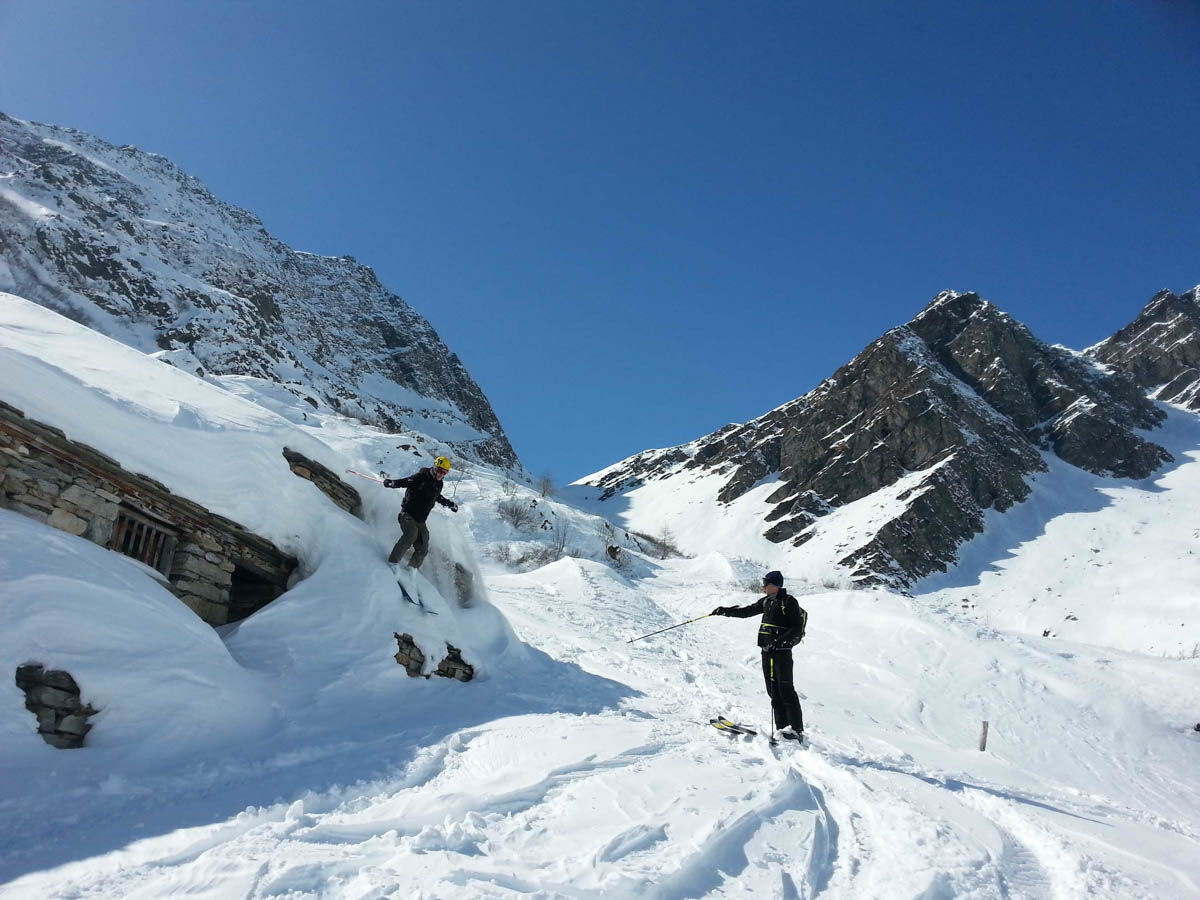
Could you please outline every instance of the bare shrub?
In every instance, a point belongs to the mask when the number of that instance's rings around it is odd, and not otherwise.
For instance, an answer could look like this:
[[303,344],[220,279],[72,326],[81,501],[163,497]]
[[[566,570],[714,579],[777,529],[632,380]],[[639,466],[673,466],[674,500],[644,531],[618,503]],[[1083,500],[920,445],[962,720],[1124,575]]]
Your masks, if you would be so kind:
[[497,516],[504,522],[519,530],[523,530],[532,526],[535,520],[535,514],[532,508],[523,502],[513,499],[500,501],[497,505]]
[[672,530],[665,525],[655,540],[658,547],[658,555],[660,559],[666,559],[669,557],[678,557],[682,556],[677,544],[677,540]]
[[677,545],[676,537],[669,527],[664,527],[661,533],[656,536],[638,532],[631,533],[638,548],[649,555],[662,559],[683,557],[684,555]]
[[556,550],[552,545],[544,544],[539,544],[524,553],[516,559],[515,563],[518,568],[536,568],[556,561],[562,557],[556,554]]
[[501,487],[501,492],[504,497],[512,499],[516,494],[516,483],[507,478],[503,480]]
[[535,489],[539,492],[542,497],[552,497],[557,493],[554,482],[554,476],[550,471],[546,471],[535,480]]
[[565,521],[560,521],[554,529],[553,535],[549,547],[555,560],[560,559],[566,554],[566,546],[569,533],[569,527]]

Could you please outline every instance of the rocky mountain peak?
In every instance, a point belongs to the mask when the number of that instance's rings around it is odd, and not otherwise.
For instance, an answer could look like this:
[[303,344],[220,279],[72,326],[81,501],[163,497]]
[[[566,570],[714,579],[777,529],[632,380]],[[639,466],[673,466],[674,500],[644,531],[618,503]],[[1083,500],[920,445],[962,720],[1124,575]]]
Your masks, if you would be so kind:
[[1028,496],[1027,475],[1046,468],[1042,453],[1052,452],[1073,465],[1104,475],[1144,478],[1170,457],[1165,450],[1137,435],[1134,430],[1154,427],[1164,416],[1127,377],[1106,373],[1076,353],[1038,341],[1025,326],[976,294],[946,291],[937,296],[907,324],[887,332],[809,393],[743,426],[731,426],[685,446],[641,454],[584,481],[602,488],[602,498],[633,491],[650,481],[706,473],[716,477],[718,501],[733,504],[766,478],[778,481],[763,509],[764,537],[798,548],[820,533],[823,516],[917,475],[921,489],[908,491],[894,514],[840,560],[859,580],[906,584],[953,561],[957,545],[982,529],[985,509],[1005,509]]
[[254,214],[219,200],[201,182],[164,157],[129,146],[118,147],[76,130],[27,122],[0,113],[0,288],[48,307],[139,349],[211,374],[249,376],[282,384],[296,395],[394,431],[416,430],[463,454],[503,466],[519,464],[489,402],[463,366],[424,318],[380,283],[373,270],[349,256],[331,257],[295,251],[271,235]]
[[1180,404],[1195,411],[1200,411],[1200,285],[1180,295],[1166,289],[1158,292],[1134,320],[1109,338],[1089,349],[1086,354],[1095,361],[1127,374],[1142,390],[1152,390],[1156,399]]

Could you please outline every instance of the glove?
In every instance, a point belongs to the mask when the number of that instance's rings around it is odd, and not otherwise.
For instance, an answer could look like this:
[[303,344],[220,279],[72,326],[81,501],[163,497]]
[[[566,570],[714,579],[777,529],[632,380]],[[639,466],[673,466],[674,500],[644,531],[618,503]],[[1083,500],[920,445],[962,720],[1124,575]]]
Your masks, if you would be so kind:
[[727,616],[727,608],[723,606],[719,606],[713,610],[710,614],[712,616]]
[[777,642],[771,641],[764,645],[761,649],[763,653],[772,653],[782,649],[781,645]]
[[382,483],[385,488],[393,488],[396,486],[394,480],[390,479],[384,479]]
[[454,502],[452,501],[448,504],[451,511],[456,513],[460,507]]

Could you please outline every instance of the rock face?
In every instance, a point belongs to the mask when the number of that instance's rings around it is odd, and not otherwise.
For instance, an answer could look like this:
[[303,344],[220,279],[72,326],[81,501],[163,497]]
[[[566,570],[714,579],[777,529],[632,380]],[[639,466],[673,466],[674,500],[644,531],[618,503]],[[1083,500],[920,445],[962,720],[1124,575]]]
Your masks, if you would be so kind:
[[902,495],[903,509],[876,530],[873,539],[840,559],[858,581],[908,584],[953,562],[958,544],[982,530],[985,509],[1005,510],[1029,494],[1025,476],[1047,468],[1041,454],[1049,450],[1071,464],[1099,474],[1138,478],[1147,476],[1170,458],[1164,449],[1133,432],[1156,426],[1165,416],[1126,376],[1108,374],[1078,354],[1039,342],[1027,328],[975,294],[947,292],[938,296],[907,325],[889,331],[810,393],[742,426],[730,425],[689,445],[640,454],[583,481],[603,489],[602,498],[634,489],[647,481],[703,471],[719,476],[718,500],[730,504],[766,477],[777,477],[779,486],[767,499],[763,534],[772,541],[800,546],[817,534],[821,518],[834,509],[866,497],[915,473],[928,473],[915,488]]
[[253,214],[218,200],[201,183],[164,158],[129,146],[117,147],[78,131],[21,121],[0,113],[0,289],[25,297],[148,353],[160,350],[164,359],[195,372],[254,376],[294,387],[297,395],[396,432],[410,427],[454,447],[457,452],[508,467],[518,461],[486,397],[425,319],[381,285],[372,270],[349,257],[332,258],[297,252],[271,236]]
[[1181,404],[1194,411],[1200,411],[1200,285],[1179,296],[1167,290],[1159,292],[1131,323],[1106,340],[1088,350],[1087,355],[1101,363],[1128,374],[1142,389],[1154,391],[1155,399]]

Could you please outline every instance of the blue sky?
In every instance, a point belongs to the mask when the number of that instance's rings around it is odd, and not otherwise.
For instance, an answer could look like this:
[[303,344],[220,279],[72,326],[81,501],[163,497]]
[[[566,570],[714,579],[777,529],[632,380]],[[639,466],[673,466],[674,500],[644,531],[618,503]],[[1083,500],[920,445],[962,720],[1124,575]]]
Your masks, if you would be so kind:
[[359,258],[432,323],[487,393],[520,456],[531,470],[570,480],[645,448],[681,443],[758,415],[809,390],[888,328],[907,321],[940,289],[977,290],[1050,341],[1085,347],[1127,323],[1158,289],[1185,290],[1200,282],[1200,11],[1192,2],[1069,0],[1030,2],[528,2],[76,2],[0,0],[0,110],[22,118],[67,125],[166,155],[300,250]]

